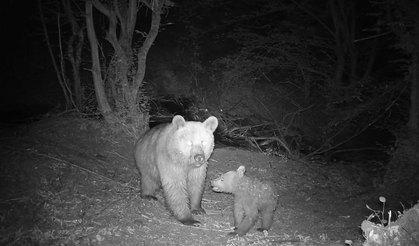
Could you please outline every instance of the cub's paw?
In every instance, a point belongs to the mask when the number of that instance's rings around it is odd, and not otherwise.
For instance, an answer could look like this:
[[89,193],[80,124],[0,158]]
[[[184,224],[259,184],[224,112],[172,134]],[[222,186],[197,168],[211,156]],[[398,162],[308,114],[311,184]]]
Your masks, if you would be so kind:
[[201,225],[200,221],[195,220],[192,218],[189,218],[185,219],[181,219],[179,220],[182,224],[190,226],[200,227]]
[[200,208],[201,209],[192,209],[191,212],[192,214],[197,215],[206,215],[206,213],[204,209]]
[[156,197],[152,195],[142,195],[140,196],[144,199],[153,200],[157,201],[158,200],[157,197]]
[[261,232],[268,231],[267,229],[263,228],[257,228],[257,231]]

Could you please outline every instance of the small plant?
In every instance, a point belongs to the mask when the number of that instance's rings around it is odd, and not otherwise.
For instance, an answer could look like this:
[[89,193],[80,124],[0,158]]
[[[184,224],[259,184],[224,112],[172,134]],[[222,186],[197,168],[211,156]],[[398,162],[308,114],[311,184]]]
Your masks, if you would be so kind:
[[[384,218],[385,206],[386,198],[382,196],[380,196],[379,199],[379,201],[383,203],[383,206],[382,211],[375,210],[371,208],[367,205],[366,206],[369,210],[373,212],[367,219],[369,221],[375,217],[378,218],[382,226],[384,226],[387,224],[387,220]],[[389,211],[389,223],[391,220],[391,211]]]
[[[361,228],[364,233],[365,241],[362,246],[402,246],[419,245],[417,236],[415,236],[418,231],[418,223],[412,223],[412,221],[419,221],[419,204],[415,205],[412,209],[404,211],[402,214],[399,211],[397,220],[393,222],[391,220],[392,211],[388,211],[388,222],[384,217],[386,198],[381,196],[379,199],[383,204],[382,212],[371,209],[368,205],[366,207],[374,213],[361,223]],[[379,218],[380,224],[376,224],[370,220],[375,217]]]

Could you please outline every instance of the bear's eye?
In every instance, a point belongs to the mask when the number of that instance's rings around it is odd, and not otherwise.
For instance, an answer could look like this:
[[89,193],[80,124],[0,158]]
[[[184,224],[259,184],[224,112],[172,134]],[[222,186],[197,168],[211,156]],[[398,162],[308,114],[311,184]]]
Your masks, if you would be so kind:
[[187,144],[188,146],[192,146],[192,141],[188,141]]

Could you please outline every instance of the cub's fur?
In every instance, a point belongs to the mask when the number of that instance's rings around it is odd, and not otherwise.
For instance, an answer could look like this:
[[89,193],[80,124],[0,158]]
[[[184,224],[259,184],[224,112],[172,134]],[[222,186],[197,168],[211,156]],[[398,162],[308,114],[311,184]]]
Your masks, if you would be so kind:
[[231,193],[235,196],[234,207],[234,213],[235,231],[230,233],[231,236],[237,234],[241,236],[245,235],[252,227],[258,218],[258,212],[260,212],[262,217],[262,227],[257,229],[259,231],[269,230],[271,227],[273,222],[273,218],[277,203],[277,196],[274,190],[274,186],[272,182],[262,182],[257,179],[244,176],[245,168],[244,166],[240,166],[236,171],[231,171],[224,174],[211,182],[214,192],[220,192]]
[[208,160],[213,151],[214,143],[213,133],[219,124],[217,118],[211,116],[204,122],[186,122],[183,117],[178,115],[173,118],[171,124],[160,125],[153,128],[144,133],[139,139],[136,144],[134,152],[135,163],[139,170],[141,177],[141,183],[142,197],[145,198],[157,199],[155,195],[156,191],[162,187],[167,205],[175,217],[184,224],[189,225],[195,225],[201,222],[193,219],[192,214],[206,213],[201,206],[201,203]]

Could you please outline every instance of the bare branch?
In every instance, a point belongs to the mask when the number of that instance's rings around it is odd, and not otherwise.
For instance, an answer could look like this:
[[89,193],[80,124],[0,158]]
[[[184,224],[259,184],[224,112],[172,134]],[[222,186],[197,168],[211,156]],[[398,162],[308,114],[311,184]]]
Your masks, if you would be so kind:
[[96,8],[102,13],[108,17],[110,18],[111,14],[111,12],[110,8],[101,3],[99,0],[92,0],[91,3]]
[[353,41],[355,42],[359,42],[367,40],[376,38],[382,36],[387,35],[393,32],[394,31],[388,31],[388,32],[375,35],[359,39]]
[[318,16],[313,13],[305,8],[300,4],[295,1],[296,0],[291,0],[291,2],[293,2],[295,4],[302,10],[311,16],[321,24],[334,38],[335,36],[335,35],[333,31],[328,27],[328,25],[321,20],[320,20]]

